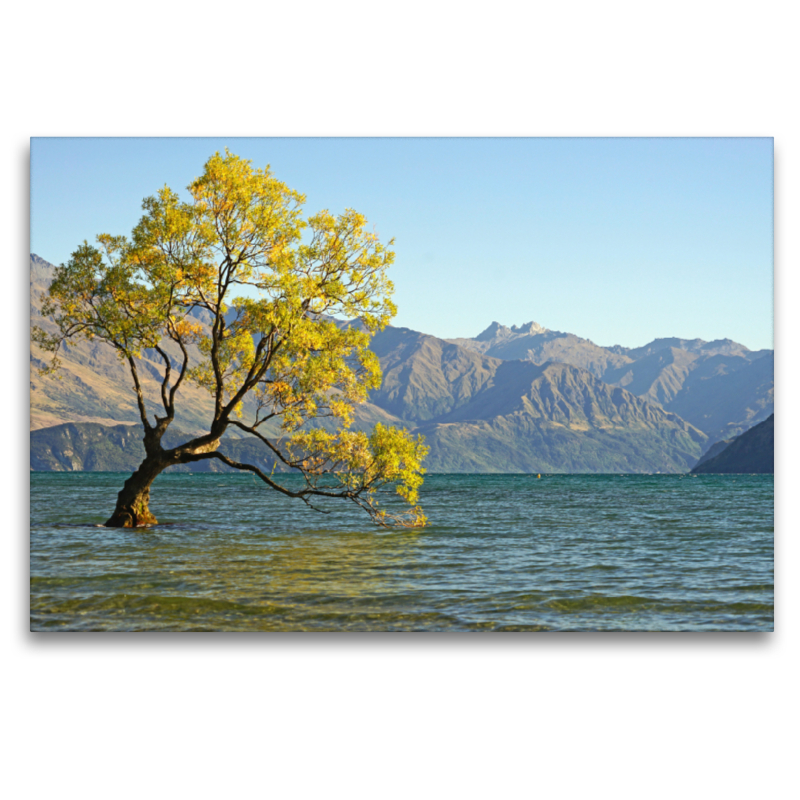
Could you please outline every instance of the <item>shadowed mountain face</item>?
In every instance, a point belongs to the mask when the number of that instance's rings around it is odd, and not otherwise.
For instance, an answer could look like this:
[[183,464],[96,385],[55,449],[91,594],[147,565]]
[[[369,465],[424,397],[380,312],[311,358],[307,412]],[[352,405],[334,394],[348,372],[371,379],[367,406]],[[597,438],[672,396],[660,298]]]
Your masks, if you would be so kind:
[[767,419],[736,438],[714,455],[707,453],[710,457],[701,459],[691,472],[699,474],[729,473],[774,473],[774,415],[770,415]]
[[442,417],[433,424],[419,426],[431,447],[431,470],[448,471],[460,464],[462,470],[479,471],[566,472],[684,472],[693,461],[707,437],[676,416],[638,398],[623,389],[608,386],[586,371],[562,364],[534,365],[523,362],[506,362],[498,370],[492,383],[485,386],[471,402]]
[[713,356],[697,362],[696,369],[690,372],[680,391],[667,407],[708,434],[713,439],[726,439],[739,435],[774,412],[774,356],[771,352],[755,361],[733,357]]
[[[586,371],[563,364],[534,365],[526,362],[504,362],[499,366],[491,383],[484,386],[469,403],[441,417],[439,421],[448,422],[481,418],[485,419],[523,411],[534,419],[540,419],[577,430],[626,428],[647,428],[668,423],[679,424],[684,431],[692,428],[677,417],[621,388],[609,386]],[[696,431],[698,442],[706,438]]]
[[719,454],[734,440],[732,439],[725,440],[719,440],[711,445],[696,463],[692,471],[695,471],[698,467]]
[[603,377],[610,384],[623,387],[634,394],[661,404],[668,404],[680,391],[697,358],[696,354],[670,347],[643,356],[635,362],[629,362],[623,366],[607,370]]
[[622,386],[638,396],[661,405],[667,410],[672,411],[702,430],[713,440],[736,436],[774,411],[774,357],[770,351],[754,360],[741,355],[710,354],[705,355],[669,347],[644,356],[628,366],[607,372],[603,379],[613,385]]
[[380,358],[383,377],[382,386],[370,395],[371,402],[400,418],[412,421],[425,421],[445,414],[467,403],[493,376],[502,362],[459,347],[443,340],[407,329],[390,327],[373,337],[371,348]]

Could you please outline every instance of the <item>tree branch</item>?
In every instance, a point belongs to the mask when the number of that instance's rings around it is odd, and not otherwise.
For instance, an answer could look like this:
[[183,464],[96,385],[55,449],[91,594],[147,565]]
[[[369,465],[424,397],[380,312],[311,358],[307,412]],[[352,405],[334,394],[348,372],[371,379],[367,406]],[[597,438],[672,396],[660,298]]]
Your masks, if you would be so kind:
[[169,401],[166,388],[169,382],[171,371],[171,365],[170,360],[167,354],[160,346],[156,345],[154,349],[159,353],[165,364],[165,374],[161,384],[160,391],[163,405],[165,412],[169,418],[174,417],[174,410]]
[[229,420],[229,424],[233,425],[253,435],[263,442],[275,455],[275,456],[287,466],[294,468],[297,468],[297,462],[292,462],[288,461],[281,451],[277,448],[265,437],[251,426],[247,426],[237,420]]
[[152,429],[147,417],[143,394],[134,359],[131,355],[127,354],[127,359],[134,382],[140,416],[146,432]]
[[183,361],[180,373],[175,383],[170,391],[169,399],[170,407],[174,409],[174,400],[176,392],[183,380],[188,368],[189,356],[185,346],[181,338],[174,339],[181,349],[183,356]]

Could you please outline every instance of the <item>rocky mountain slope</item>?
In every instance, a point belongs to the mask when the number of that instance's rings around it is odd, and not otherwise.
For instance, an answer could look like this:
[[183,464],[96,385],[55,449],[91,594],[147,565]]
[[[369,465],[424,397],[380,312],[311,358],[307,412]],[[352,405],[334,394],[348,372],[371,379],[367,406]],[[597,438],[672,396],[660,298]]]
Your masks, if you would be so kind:
[[696,459],[706,440],[705,435],[678,417],[640,399],[623,389],[608,386],[587,371],[556,362],[541,366],[519,361],[500,364],[492,380],[476,393],[470,402],[434,420],[419,425],[417,430],[425,435],[431,451],[428,461],[431,471],[596,472],[684,472]]
[[449,341],[480,353],[503,359],[522,359],[538,364],[561,362],[587,370],[606,383],[624,388],[641,398],[660,405],[666,410],[677,414],[708,435],[712,441],[736,436],[774,412],[774,359],[772,350],[753,351],[729,339],[707,342],[700,339],[661,338],[639,348],[627,348],[617,345],[606,348],[571,334],[548,330],[534,322],[509,328],[494,322],[474,339],[454,339]]
[[694,469],[722,452],[734,439],[728,439],[724,440],[720,440],[712,444],[704,453],[696,463]]
[[774,415],[774,414],[733,440],[712,457],[702,459],[691,471],[696,474],[745,473],[774,473]]

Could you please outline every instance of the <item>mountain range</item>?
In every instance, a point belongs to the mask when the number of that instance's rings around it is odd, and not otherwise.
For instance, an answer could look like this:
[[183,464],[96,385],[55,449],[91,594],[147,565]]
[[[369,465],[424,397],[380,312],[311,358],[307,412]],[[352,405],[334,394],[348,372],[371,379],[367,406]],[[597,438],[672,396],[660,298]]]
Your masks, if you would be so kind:
[[[389,327],[374,337],[371,346],[380,359],[384,382],[358,410],[354,427],[369,429],[379,420],[424,434],[431,452],[425,465],[429,472],[686,472],[714,442],[734,438],[773,413],[773,354],[771,350],[753,351],[730,340],[658,339],[640,348],[604,347],[572,334],[548,330],[534,322],[509,328],[494,322],[477,337],[445,340],[405,328]],[[47,357],[35,344],[31,346],[31,449],[33,469],[119,469],[122,457],[113,432],[80,426],[93,424],[116,430],[120,424],[139,423],[129,374],[107,345],[81,341],[65,349],[60,378],[38,374]],[[184,386],[175,427],[188,432],[200,431],[211,417],[211,395],[196,387]],[[40,296],[49,283],[53,266],[31,255],[31,324],[52,325],[42,319]],[[152,395],[162,368],[159,360],[145,351],[141,366]],[[80,441],[82,456],[63,439],[68,430],[71,442]],[[229,446],[251,448],[250,441]]]
[[474,339],[454,339],[448,341],[487,355],[505,359],[522,359],[537,364],[562,362],[588,371],[607,384],[621,387],[642,398],[678,415],[708,435],[711,441],[735,437],[772,413],[774,402],[774,355],[772,350],[753,351],[729,339],[706,342],[700,339],[661,338],[639,348],[611,347],[605,348],[572,334],[548,330],[535,323],[509,328],[494,322]]

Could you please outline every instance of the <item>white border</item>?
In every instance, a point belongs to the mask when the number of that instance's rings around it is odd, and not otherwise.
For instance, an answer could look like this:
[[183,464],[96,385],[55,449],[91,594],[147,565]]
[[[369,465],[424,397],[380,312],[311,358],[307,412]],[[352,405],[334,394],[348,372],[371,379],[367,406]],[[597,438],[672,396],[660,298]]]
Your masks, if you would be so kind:
[[[794,532],[792,445],[798,440],[788,400],[794,388],[788,355],[796,341],[798,161],[796,28],[782,3],[768,2],[756,8],[682,0],[667,7],[628,2],[555,4],[547,10],[508,3],[301,4],[282,10],[232,4],[192,8],[163,2],[114,7],[97,3],[17,7],[2,57],[8,92],[3,133],[3,239],[11,290],[2,324],[7,352],[13,352],[14,391],[5,391],[3,412],[14,446],[3,462],[5,505],[15,509],[4,532],[4,652],[6,784],[12,797],[243,797],[256,792],[276,797],[586,797],[783,797],[794,780],[792,731],[798,708],[797,544]],[[46,636],[27,633],[26,432],[26,303],[29,135],[416,135],[775,135],[778,396],[776,633],[763,635],[349,636]]]

